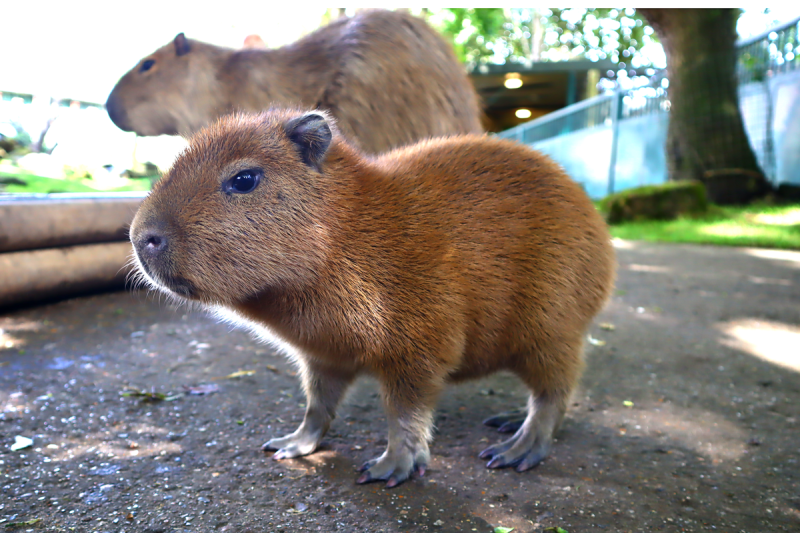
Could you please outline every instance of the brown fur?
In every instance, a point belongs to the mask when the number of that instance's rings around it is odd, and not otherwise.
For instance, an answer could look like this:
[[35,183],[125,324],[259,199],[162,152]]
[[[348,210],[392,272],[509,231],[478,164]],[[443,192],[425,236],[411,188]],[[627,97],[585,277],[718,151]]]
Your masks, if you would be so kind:
[[[362,12],[352,18],[339,19],[291,45],[275,50],[246,49],[231,50],[187,39],[189,51],[178,56],[179,38],[146,57],[120,80],[110,95],[106,104],[110,117],[122,129],[143,135],[192,134],[222,115],[235,111],[262,111],[274,105],[324,109],[333,114],[344,134],[367,153],[378,153],[429,137],[452,134],[482,132],[477,95],[449,45],[423,21],[404,13],[378,10]],[[141,73],[142,63],[154,60],[151,68]]]
[[[391,433],[386,454],[370,464],[361,480],[388,479],[391,487],[427,463],[432,411],[444,384],[508,369],[518,375],[532,391],[527,420],[513,438],[484,452],[492,467],[516,464],[521,471],[536,465],[546,454],[581,370],[583,340],[592,319],[605,303],[613,284],[614,254],[605,224],[581,188],[545,155],[509,141],[483,136],[460,136],[430,140],[373,158],[365,157],[334,130],[329,148],[320,158],[303,151],[302,142],[318,150],[324,143],[324,122],[303,137],[292,131],[292,123],[315,115],[291,111],[272,111],[257,115],[228,116],[198,134],[141,206],[130,232],[140,263],[161,290],[231,312],[256,330],[267,330],[296,350],[309,403],[305,421],[295,434],[268,442],[266,447],[279,448],[276,459],[313,452],[327,429],[341,395],[357,374],[370,373],[381,382]],[[263,169],[263,181],[249,194],[227,194],[220,187],[244,168]],[[149,259],[147,245],[156,233],[165,249]]]

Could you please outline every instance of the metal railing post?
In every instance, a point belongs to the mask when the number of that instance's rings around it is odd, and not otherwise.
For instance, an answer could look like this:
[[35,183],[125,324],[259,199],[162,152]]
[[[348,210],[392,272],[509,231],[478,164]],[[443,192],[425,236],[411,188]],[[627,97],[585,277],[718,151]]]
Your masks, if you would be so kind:
[[612,125],[611,123],[612,138],[611,151],[608,176],[608,190],[607,194],[609,195],[614,193],[616,167],[619,132],[619,123],[622,116],[624,91],[618,90],[615,94],[612,102],[611,115]]

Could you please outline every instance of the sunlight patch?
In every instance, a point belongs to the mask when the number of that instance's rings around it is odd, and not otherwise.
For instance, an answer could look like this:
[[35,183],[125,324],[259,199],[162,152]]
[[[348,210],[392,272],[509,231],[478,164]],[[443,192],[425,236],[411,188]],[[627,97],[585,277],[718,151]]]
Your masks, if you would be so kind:
[[787,325],[782,323],[751,319],[744,319],[721,324],[716,327],[727,336],[719,342],[724,345],[734,349],[740,350],[766,361],[800,373],[800,327]]
[[698,228],[698,232],[705,235],[723,237],[758,237],[764,234],[765,228],[743,226],[731,223],[727,224],[714,224]]
[[800,268],[800,252],[781,250],[779,250],[748,248],[743,251],[748,255],[764,259],[768,259],[784,261],[790,264],[785,266],[792,266],[796,268]]
[[654,265],[632,264],[627,265],[627,269],[631,271],[640,272],[656,273],[667,274],[672,273],[672,269],[669,267]]
[[772,214],[768,213],[762,213],[750,215],[747,218],[753,222],[768,225],[790,226],[795,225],[800,225],[800,208],[796,209],[793,209],[783,213]]
[[634,242],[625,240],[618,238],[612,238],[612,244],[614,248],[621,249],[632,249],[636,248],[636,244]]
[[621,435],[638,436],[647,436],[656,440],[665,439],[670,442],[670,446],[691,450],[717,463],[736,460],[744,455],[746,435],[737,423],[711,411],[682,408],[673,404],[663,404],[656,409],[638,410],[620,406],[605,410],[600,414],[603,424],[618,431]]

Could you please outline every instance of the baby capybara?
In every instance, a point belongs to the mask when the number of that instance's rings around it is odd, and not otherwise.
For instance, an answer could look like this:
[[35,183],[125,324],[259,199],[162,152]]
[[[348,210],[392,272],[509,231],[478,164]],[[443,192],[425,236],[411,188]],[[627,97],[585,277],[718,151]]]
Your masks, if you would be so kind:
[[582,369],[583,340],[591,321],[608,299],[614,279],[614,255],[607,227],[581,188],[545,155],[510,141],[480,135],[433,139],[372,158],[365,156],[340,136],[330,116],[318,111],[273,110],[259,114],[226,116],[196,135],[143,203],[131,226],[131,238],[142,277],[167,294],[199,303],[287,346],[300,370],[307,399],[306,417],[295,433],[266,442],[264,449],[277,449],[275,460],[313,453],[327,431],[343,393],[358,374],[372,374],[380,382],[389,428],[388,446],[383,455],[365,464],[359,482],[381,479],[392,487],[427,467],[435,402],[445,384],[509,369],[531,389],[527,416],[511,439],[483,450],[491,468],[515,465],[520,472],[536,465],[546,456]]

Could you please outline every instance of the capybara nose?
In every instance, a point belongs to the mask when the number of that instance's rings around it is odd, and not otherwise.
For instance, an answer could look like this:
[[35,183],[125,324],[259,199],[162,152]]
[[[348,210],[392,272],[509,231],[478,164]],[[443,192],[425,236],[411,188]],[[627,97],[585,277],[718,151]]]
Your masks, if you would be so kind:
[[124,107],[121,104],[115,94],[113,90],[106,103],[106,109],[110,118],[115,125],[124,131],[133,131],[128,124],[127,114]]
[[136,245],[141,256],[148,258],[157,258],[167,250],[168,246],[168,238],[162,233],[157,231],[151,230],[143,233]]

